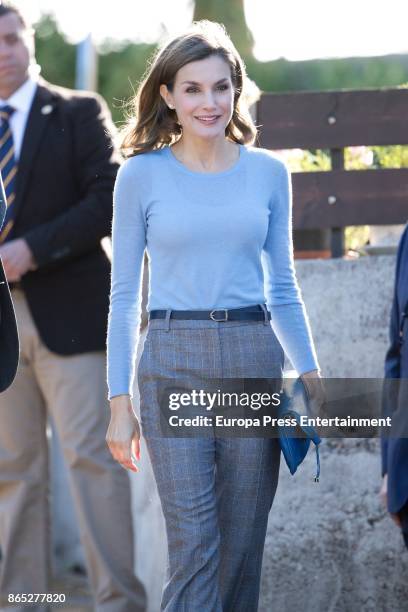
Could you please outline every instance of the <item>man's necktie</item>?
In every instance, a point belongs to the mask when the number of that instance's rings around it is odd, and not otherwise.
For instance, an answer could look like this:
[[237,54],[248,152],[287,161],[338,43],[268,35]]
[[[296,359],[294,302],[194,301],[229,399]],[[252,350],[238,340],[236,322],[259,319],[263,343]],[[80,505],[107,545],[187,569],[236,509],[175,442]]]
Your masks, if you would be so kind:
[[13,137],[10,126],[10,118],[16,109],[8,105],[0,107],[0,116],[1,120],[0,131],[0,169],[6,197],[7,210],[2,230],[0,234],[0,243],[4,242],[9,234],[14,222],[14,217],[15,211],[14,207],[17,166],[15,158],[14,145]]

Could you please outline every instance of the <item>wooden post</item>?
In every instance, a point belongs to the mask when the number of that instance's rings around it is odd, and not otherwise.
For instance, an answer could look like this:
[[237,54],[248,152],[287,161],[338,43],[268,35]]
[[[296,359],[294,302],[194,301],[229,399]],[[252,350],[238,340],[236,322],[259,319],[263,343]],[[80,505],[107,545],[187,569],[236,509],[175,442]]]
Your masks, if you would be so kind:
[[[333,227],[331,231],[331,253],[333,258],[341,258],[344,254],[344,230],[340,227]],[[331,164],[332,170],[344,170],[344,148],[330,148],[331,158]],[[341,202],[336,194],[331,194],[328,198],[328,206],[341,206]]]

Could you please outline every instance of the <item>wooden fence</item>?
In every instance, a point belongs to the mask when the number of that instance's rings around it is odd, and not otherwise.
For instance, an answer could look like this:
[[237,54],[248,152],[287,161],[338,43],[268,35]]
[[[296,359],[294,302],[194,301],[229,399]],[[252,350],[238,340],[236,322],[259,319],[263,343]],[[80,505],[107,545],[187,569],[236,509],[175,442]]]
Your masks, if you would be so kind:
[[344,252],[344,230],[345,226],[403,224],[408,220],[408,169],[344,170],[344,147],[408,144],[408,89],[390,89],[330,91],[324,92],[301,92],[282,94],[264,93],[257,103],[256,116],[260,131],[259,146],[271,149],[330,149],[331,171],[292,173],[294,231],[313,230],[330,230],[330,248],[332,257],[341,257]]

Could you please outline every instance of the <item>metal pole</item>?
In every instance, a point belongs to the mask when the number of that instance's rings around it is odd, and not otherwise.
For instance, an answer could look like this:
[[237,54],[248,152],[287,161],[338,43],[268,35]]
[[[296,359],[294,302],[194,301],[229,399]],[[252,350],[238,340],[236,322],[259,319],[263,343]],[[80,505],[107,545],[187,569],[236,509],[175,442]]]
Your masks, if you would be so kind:
[[76,89],[82,89],[96,91],[97,87],[97,64],[98,57],[92,39],[91,33],[89,33],[87,37],[77,45],[76,64],[76,78],[75,85]]

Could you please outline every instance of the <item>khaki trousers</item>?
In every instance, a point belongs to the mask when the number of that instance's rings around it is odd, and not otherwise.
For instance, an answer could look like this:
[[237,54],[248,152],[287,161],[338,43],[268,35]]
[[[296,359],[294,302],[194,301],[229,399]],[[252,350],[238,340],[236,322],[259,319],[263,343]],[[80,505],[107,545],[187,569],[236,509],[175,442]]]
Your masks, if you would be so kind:
[[[142,584],[134,575],[133,532],[130,508],[130,491],[128,474],[111,456],[105,440],[109,419],[105,374],[106,359],[104,351],[62,357],[49,351],[40,338],[22,291],[15,289],[13,294],[20,339],[20,361],[16,379],[8,390],[0,395],[0,545],[3,555],[0,574],[0,605],[6,606],[9,593],[50,593],[51,553],[51,535],[49,505],[48,445],[46,436],[47,412],[51,413],[61,444],[68,471],[95,607],[98,612],[138,612],[146,609],[146,596]],[[69,592],[65,598],[69,604]]]

